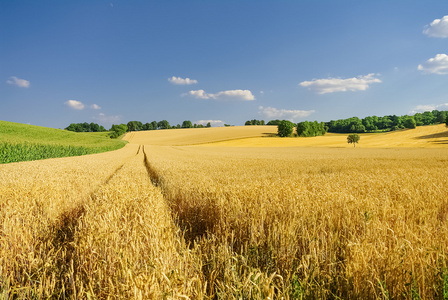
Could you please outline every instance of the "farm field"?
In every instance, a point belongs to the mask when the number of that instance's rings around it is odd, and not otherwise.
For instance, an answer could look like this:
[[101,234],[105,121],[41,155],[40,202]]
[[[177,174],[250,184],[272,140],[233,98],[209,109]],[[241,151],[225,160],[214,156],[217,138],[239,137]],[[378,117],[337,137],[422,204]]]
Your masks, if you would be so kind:
[[[345,299],[442,298],[448,294],[448,173],[448,151],[444,126],[430,126],[387,134],[363,135],[357,148],[346,144],[346,135],[331,135],[315,138],[270,138],[265,127],[255,126],[246,131],[239,127],[174,130],[129,133],[125,138],[130,143],[120,150],[93,155],[0,165],[0,295],[4,297],[35,298],[212,299],[294,299],[341,298]],[[258,140],[271,140],[265,144],[258,144]]]
[[232,140],[236,140],[255,137],[263,137],[275,135],[277,134],[277,126],[232,126],[230,127],[198,128],[191,128],[171,130],[164,130],[142,131],[129,133],[123,138],[126,140],[138,144],[145,144],[169,146],[179,146],[203,144]]
[[[448,131],[444,123],[439,125],[420,126],[415,129],[411,129],[384,133],[368,133],[360,134],[361,140],[355,147],[372,148],[413,147],[432,148],[445,148],[448,144]],[[347,134],[331,133],[327,133],[323,136],[308,138],[303,137],[297,138],[285,138],[281,139],[264,134],[257,137],[226,140],[201,144],[205,146],[246,147],[354,147],[351,145],[347,144]],[[266,131],[259,127],[259,132]]]

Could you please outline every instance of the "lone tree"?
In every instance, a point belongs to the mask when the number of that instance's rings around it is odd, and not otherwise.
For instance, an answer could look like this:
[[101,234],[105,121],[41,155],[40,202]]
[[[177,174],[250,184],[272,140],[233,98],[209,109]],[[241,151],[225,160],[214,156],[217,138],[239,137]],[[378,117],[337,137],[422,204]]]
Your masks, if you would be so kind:
[[353,144],[355,148],[356,142],[357,144],[360,139],[359,135],[357,133],[353,133],[353,134],[348,135],[347,140],[348,144],[353,143]]
[[278,126],[278,135],[281,137],[286,137],[291,136],[292,133],[294,128],[294,124],[291,122],[287,120],[282,120]]

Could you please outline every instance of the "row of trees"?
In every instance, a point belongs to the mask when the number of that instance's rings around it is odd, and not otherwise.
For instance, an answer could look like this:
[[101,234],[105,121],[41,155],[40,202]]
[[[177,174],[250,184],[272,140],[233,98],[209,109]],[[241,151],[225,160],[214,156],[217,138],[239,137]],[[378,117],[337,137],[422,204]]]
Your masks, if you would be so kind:
[[138,121],[131,121],[127,123],[127,127],[128,127],[127,131],[135,131],[148,130],[169,129],[192,128],[206,128],[211,127],[211,123],[209,121],[205,126],[202,124],[192,124],[192,122],[188,120],[184,121],[183,121],[182,125],[178,124],[175,126],[171,126],[167,120],[163,120],[158,122],[154,121],[150,122],[152,123],[147,123],[143,124],[142,122]]
[[[297,129],[297,136],[306,137],[318,136],[323,135],[327,132],[346,133],[362,133],[367,132],[390,131],[407,128],[415,128],[416,126],[429,125],[443,123],[448,123],[448,111],[443,111],[433,110],[415,114],[411,116],[409,115],[400,116],[392,115],[380,117],[375,116],[371,116],[361,119],[355,117],[327,122],[328,123],[314,121],[314,122],[305,121],[295,124],[286,120],[271,120],[266,125],[278,125],[278,135],[282,137],[291,136],[295,126]],[[211,127],[210,121],[206,125],[198,124],[194,124],[189,120],[183,121],[182,125],[171,126],[167,120],[163,120],[158,122],[154,121],[150,123],[143,123],[139,121],[131,121],[126,124],[112,125],[110,131],[113,139],[129,131],[153,130],[164,129],[195,128],[202,128]],[[70,131],[79,132],[103,132],[107,130],[104,127],[95,123],[72,123],[65,129]],[[265,125],[265,120],[253,120],[246,121],[245,125]],[[224,124],[227,127],[232,125]]]
[[252,119],[254,120],[249,120],[245,122],[245,126],[256,125],[265,125],[265,121],[264,120],[260,120]]
[[320,122],[320,123],[316,121],[313,122],[305,121],[297,124],[296,129],[297,127],[297,135],[301,137],[306,137],[321,136],[326,134],[328,128],[326,126],[324,122]]
[[67,127],[64,129],[67,130],[77,132],[105,132],[106,130],[104,127],[95,123],[89,123],[85,122],[83,123],[72,123]]
[[[167,120],[163,120],[158,122],[154,121],[150,123],[143,123],[139,121],[131,121],[126,124],[121,124],[117,125],[115,124],[109,129],[111,138],[116,138],[120,136],[126,132],[133,131],[150,130],[167,129],[190,128],[206,128],[211,127],[211,123],[209,121],[205,126],[202,124],[192,124],[192,122],[188,120],[184,121],[182,125],[178,124],[175,126],[171,126]],[[82,123],[72,123],[64,129],[67,130],[77,132],[103,132],[107,131],[104,127],[95,123],[89,123],[86,122]],[[225,124],[226,127],[231,125]]]
[[306,121],[295,124],[290,121],[286,120],[281,120],[278,126],[278,135],[281,137],[285,137],[292,136],[294,128],[295,126],[297,131],[297,136],[303,137],[307,137],[320,136],[326,134],[327,128],[324,122],[320,122],[320,123],[316,121],[312,122]]
[[447,121],[447,111],[442,111],[434,110],[432,111],[427,111],[423,113],[417,113],[413,115],[408,115],[400,116],[392,115],[380,117],[375,116],[371,116],[361,119],[354,117],[346,119],[337,120],[333,120],[327,123],[328,128],[328,132],[345,133],[361,133],[368,132],[391,131],[408,128],[412,129],[417,126],[430,125],[444,123]]
[[267,124],[265,124],[265,122],[264,120],[260,120],[252,119],[254,120],[249,120],[245,122],[245,126],[255,125],[273,125],[278,126],[281,122],[283,120],[277,120],[279,119],[269,121]]

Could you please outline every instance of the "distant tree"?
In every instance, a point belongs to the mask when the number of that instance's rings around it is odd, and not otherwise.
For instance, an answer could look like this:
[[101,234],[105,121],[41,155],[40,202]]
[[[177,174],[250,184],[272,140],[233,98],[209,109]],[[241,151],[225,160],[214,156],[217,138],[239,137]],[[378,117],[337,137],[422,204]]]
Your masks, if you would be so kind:
[[170,129],[171,127],[168,121],[167,120],[163,120],[159,122],[158,121],[157,125],[159,129]]
[[277,125],[278,126],[281,122],[281,120],[277,120],[279,119],[275,120],[272,120],[267,123],[267,125]]
[[211,127],[211,123],[209,121],[206,125],[207,128],[210,128]]
[[414,118],[416,122],[417,127],[418,126],[420,126],[424,125],[423,120],[422,114],[420,113],[416,113],[415,115],[414,113]]
[[182,127],[183,128],[193,128],[192,122],[188,120],[184,121],[183,120]]
[[281,137],[286,137],[291,136],[292,133],[294,128],[294,124],[290,121],[286,120],[282,120],[278,126],[278,135]]
[[111,131],[110,136],[112,138],[117,138],[123,134],[127,132],[128,129],[126,124],[122,124],[118,125],[112,125],[111,129],[108,131]]
[[80,124],[72,123],[67,127],[66,126],[65,130],[76,132],[81,132],[81,128],[82,130],[81,126],[78,125]]
[[264,120],[260,120],[254,119],[253,120],[249,120],[245,122],[245,125],[265,125],[265,124]]
[[128,131],[139,131],[143,129],[143,126],[142,122],[138,121],[131,121],[127,123]]
[[422,120],[424,125],[429,125],[434,124],[435,118],[432,112],[426,111],[422,114]]
[[156,121],[152,121],[151,123],[152,127],[152,130],[157,130],[158,128],[158,123]]
[[416,122],[413,116],[406,116],[405,115],[403,124],[405,128],[412,129],[416,128]]
[[100,130],[100,126],[97,124],[92,122],[92,123],[89,124],[90,130],[92,132],[99,132]]
[[180,123],[179,125],[178,123],[176,126],[177,129],[180,129],[181,127]]
[[233,125],[228,124],[224,124],[225,127],[229,127]]
[[142,130],[153,130],[154,128],[153,129],[153,124],[151,123],[145,123],[144,125],[143,123]]
[[355,147],[356,143],[358,143],[360,139],[359,135],[357,133],[353,133],[349,135],[348,134],[347,140],[348,144],[353,143],[354,147]]
[[[442,111],[438,112],[435,122],[438,123],[446,123],[447,119],[447,112],[445,111]],[[434,112],[433,110],[433,114],[434,116]]]
[[99,125],[95,123],[89,123],[86,122],[82,123],[72,123],[67,127],[64,129],[67,130],[77,132],[102,132],[106,131],[104,127]]

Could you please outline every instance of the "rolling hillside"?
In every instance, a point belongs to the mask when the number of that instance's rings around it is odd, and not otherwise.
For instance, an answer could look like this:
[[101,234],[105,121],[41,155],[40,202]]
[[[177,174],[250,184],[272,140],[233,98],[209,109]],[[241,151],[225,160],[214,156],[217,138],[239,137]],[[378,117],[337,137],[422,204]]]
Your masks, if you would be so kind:
[[[171,146],[199,145],[204,146],[235,147],[347,147],[354,147],[351,145],[347,144],[347,134],[327,133],[325,136],[313,137],[280,138],[275,135],[277,131],[277,126],[242,126],[238,127],[228,127],[196,129],[168,130],[131,132],[123,138],[131,143],[152,145]],[[448,130],[444,124],[439,125],[423,126],[413,129],[384,133],[370,133],[360,134],[361,138],[359,144],[355,147],[370,148],[419,147],[424,148],[445,148],[448,144]]]
[[201,144],[248,138],[270,136],[277,134],[277,126],[233,126],[231,127],[196,128],[187,129],[165,130],[141,131],[127,133],[123,139],[136,144],[147,144],[165,146],[180,146]]
[[97,153],[114,150],[121,148],[127,143],[121,140],[113,140],[109,138],[108,133],[103,132],[99,133],[77,133],[64,130],[30,125],[3,121],[0,121],[0,163],[42,159],[56,157],[72,156]]

